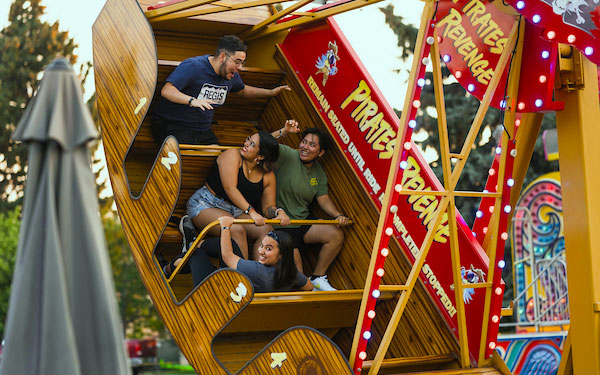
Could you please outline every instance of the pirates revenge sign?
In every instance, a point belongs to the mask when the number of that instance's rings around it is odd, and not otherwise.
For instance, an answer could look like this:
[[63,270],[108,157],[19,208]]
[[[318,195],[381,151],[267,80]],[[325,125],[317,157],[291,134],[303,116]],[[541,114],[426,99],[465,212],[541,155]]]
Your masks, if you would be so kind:
[[[381,209],[399,124],[398,118],[364,68],[335,22],[328,20],[307,28],[295,29],[290,32],[280,47],[316,108],[377,208]],[[445,213],[441,224],[436,230],[435,236],[420,276],[426,288],[455,334],[457,330],[457,311],[455,302],[450,250],[448,218]],[[398,209],[393,218],[394,235],[409,260],[414,260],[433,221],[439,198],[432,195],[415,195],[400,199]],[[488,258],[462,218],[457,214],[462,279],[465,284],[487,281]],[[478,358],[484,309],[485,289],[465,286],[463,298],[466,308],[466,319],[469,336],[469,348],[474,359]],[[442,186],[414,144],[410,152],[402,183],[405,189],[424,190],[443,190]]]

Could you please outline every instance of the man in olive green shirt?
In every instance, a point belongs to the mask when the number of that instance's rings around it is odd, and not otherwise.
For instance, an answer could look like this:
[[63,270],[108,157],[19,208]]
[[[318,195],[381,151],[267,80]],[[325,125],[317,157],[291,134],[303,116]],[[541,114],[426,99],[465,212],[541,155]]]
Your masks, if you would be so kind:
[[[324,155],[329,145],[329,136],[318,128],[311,128],[304,131],[297,151],[285,145],[280,145],[279,157],[274,166],[277,184],[277,206],[283,209],[291,220],[300,220],[310,218],[309,206],[315,199],[323,211],[339,221],[339,225],[306,225],[297,227],[291,226],[278,228],[291,234],[294,239],[296,249],[304,243],[322,245],[311,279],[314,289],[326,291],[336,290],[329,283],[326,273],[328,268],[342,248],[344,240],[344,232],[339,228],[349,224],[349,219],[338,210],[328,194],[327,177],[325,173],[317,159]],[[298,123],[293,120],[287,120],[283,129],[271,133],[278,138],[288,133],[298,133]],[[296,264],[301,268],[301,260]]]

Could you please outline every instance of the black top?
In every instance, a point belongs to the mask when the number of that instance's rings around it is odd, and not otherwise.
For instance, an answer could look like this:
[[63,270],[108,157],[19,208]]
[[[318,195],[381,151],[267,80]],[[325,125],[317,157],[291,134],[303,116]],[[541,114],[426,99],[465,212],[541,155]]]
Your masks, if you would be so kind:
[[[238,176],[237,188],[253,208],[258,212],[262,214],[262,207],[261,202],[263,191],[263,179],[256,183],[249,181],[245,176],[243,170],[243,166],[240,166]],[[224,199],[233,204],[227,195],[222,184],[222,183],[217,162],[215,161],[208,174],[206,180],[207,185],[210,187],[217,197]],[[245,211],[246,207],[243,208]]]

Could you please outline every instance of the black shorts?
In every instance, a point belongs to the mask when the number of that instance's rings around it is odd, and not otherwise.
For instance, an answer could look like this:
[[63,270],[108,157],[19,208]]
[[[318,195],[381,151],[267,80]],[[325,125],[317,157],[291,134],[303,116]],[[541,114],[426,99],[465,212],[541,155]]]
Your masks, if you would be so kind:
[[218,139],[211,128],[204,130],[196,130],[191,128],[185,124],[177,121],[167,120],[157,116],[154,116],[152,120],[152,132],[155,142],[162,143],[167,136],[172,135],[177,139],[179,143],[184,144],[205,145],[220,144]]
[[[302,248],[305,243],[303,239],[304,236],[313,225],[302,225],[299,227],[292,228],[288,227],[279,227],[276,229],[288,233],[292,238],[294,248],[298,248],[298,249]],[[312,217],[308,217],[307,220],[315,220],[318,218]]]

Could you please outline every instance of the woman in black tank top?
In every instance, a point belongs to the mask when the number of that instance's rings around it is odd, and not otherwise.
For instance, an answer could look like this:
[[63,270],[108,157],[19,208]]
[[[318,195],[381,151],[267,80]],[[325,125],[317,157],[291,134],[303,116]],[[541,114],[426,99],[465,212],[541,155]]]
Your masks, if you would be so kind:
[[[276,207],[276,182],[271,166],[278,158],[279,146],[276,140],[271,134],[262,131],[248,137],[241,149],[229,149],[218,156],[206,179],[206,187],[212,195],[230,204],[235,212],[226,212],[223,205],[218,208],[207,204],[206,200],[201,203],[205,205],[192,219],[195,226],[201,229],[211,222],[223,216],[234,216],[241,219],[248,218],[254,220],[255,224],[234,224],[231,228],[231,236],[238,244],[245,258],[248,259],[248,245],[247,236],[255,239],[262,238],[273,228],[269,225],[265,225],[265,217],[279,219],[285,225],[289,222],[289,218],[283,210]],[[219,236],[219,228],[215,227],[208,234],[215,236]],[[239,213],[241,209],[242,214],[238,216],[234,214]],[[188,201],[188,214],[190,209]]]

